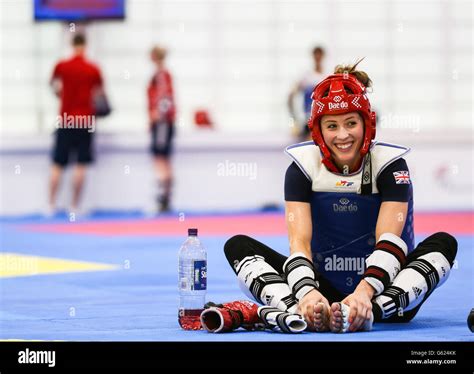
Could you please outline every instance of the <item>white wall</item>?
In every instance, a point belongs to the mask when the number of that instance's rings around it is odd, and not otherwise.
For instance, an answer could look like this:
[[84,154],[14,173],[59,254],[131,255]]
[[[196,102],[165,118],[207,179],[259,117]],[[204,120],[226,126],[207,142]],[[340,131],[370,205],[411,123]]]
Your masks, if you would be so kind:
[[[291,141],[290,137],[259,135],[235,135],[231,137],[217,133],[195,132],[190,135],[178,136],[174,159],[175,183],[173,207],[176,212],[245,210],[261,208],[268,203],[283,206],[284,173],[291,161],[282,151]],[[474,177],[472,165],[474,154],[468,131],[463,134],[445,134],[444,138],[439,137],[413,138],[410,130],[404,132],[404,137],[400,138],[397,132],[381,130],[380,139],[413,147],[407,158],[414,186],[415,207],[417,211],[449,211],[474,209]],[[131,139],[126,135],[106,134],[99,133],[97,140],[97,161],[89,173],[83,198],[85,210],[149,210],[153,208],[156,189],[150,157],[146,150],[148,139],[144,136]],[[0,216],[39,213],[47,209],[47,183],[49,171],[49,145],[51,138],[25,137],[21,141],[10,139],[0,152]],[[70,201],[71,182],[69,173],[63,182],[58,207],[67,208]]]
[[[283,149],[291,140],[283,136],[257,136],[250,138],[245,135],[229,137],[216,133],[197,132],[189,136],[177,138],[176,153],[173,159],[174,171],[173,210],[180,211],[246,210],[260,208],[266,204],[279,205],[283,204],[283,185],[285,171],[291,160],[284,154]],[[127,135],[115,135],[99,134],[96,139],[97,161],[89,171],[83,198],[83,210],[152,210],[156,205],[157,184],[154,178],[147,137],[138,136],[131,141]],[[47,186],[50,166],[49,149],[52,138],[45,137],[40,140],[34,137],[20,143],[10,138],[0,154],[0,216],[39,213],[45,212],[47,207]],[[68,208],[71,200],[71,178],[69,168],[61,186],[58,208]]]
[[[369,72],[375,84],[371,102],[380,114],[419,121],[422,131],[443,127],[448,123],[451,128],[467,128],[471,126],[472,96],[472,3],[468,1],[337,1],[333,0],[305,1],[266,1],[244,0],[233,1],[127,0],[127,17],[125,21],[93,22],[84,27],[90,41],[89,55],[101,64],[115,111],[101,125],[106,132],[143,132],[146,126],[145,88],[152,71],[147,52],[154,43],[162,43],[170,48],[169,65],[175,76],[180,128],[190,129],[193,111],[199,107],[209,108],[222,131],[245,132],[288,131],[289,121],[285,103],[288,92],[294,81],[311,65],[310,50],[315,43],[324,45],[328,52],[326,63],[327,70],[341,62],[353,62],[361,56],[367,57],[360,67]],[[52,129],[57,109],[57,102],[47,85],[54,63],[69,52],[70,25],[54,22],[33,23],[32,0],[4,0],[0,3],[1,21],[1,117],[0,134],[46,133]]]

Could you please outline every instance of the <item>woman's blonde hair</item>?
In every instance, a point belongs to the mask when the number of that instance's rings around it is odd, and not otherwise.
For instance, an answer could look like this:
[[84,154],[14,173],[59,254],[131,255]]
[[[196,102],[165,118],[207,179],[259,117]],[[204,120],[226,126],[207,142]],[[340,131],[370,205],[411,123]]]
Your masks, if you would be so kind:
[[364,58],[362,58],[354,64],[352,65],[345,65],[341,64],[336,66],[334,70],[334,74],[348,74],[352,75],[361,83],[367,88],[372,87],[372,82],[368,75],[364,72],[365,71],[355,70],[357,66]]

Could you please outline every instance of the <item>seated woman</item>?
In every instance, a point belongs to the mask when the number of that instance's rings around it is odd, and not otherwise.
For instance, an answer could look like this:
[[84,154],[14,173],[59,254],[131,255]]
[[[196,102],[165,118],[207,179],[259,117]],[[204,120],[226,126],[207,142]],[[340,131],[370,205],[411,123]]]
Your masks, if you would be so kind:
[[311,118],[308,123],[314,141],[289,146],[286,151],[293,161],[286,171],[285,184],[285,207],[289,238],[290,256],[286,257],[254,239],[243,235],[234,236],[225,243],[225,253],[241,284],[258,302],[289,312],[303,315],[310,330],[340,332],[370,329],[372,322],[409,322],[433,291],[447,279],[457,253],[457,241],[450,235],[441,231],[431,235],[415,247],[413,227],[413,191],[407,164],[403,157],[410,151],[407,147],[375,141],[375,114],[366,95],[366,89],[371,86],[371,81],[365,72],[357,71],[355,66],[338,66],[333,74],[322,81],[314,88]]

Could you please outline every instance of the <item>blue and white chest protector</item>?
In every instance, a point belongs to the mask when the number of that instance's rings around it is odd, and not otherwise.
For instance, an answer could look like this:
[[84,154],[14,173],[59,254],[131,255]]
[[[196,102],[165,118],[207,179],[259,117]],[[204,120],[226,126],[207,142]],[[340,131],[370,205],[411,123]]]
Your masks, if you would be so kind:
[[[355,173],[346,175],[330,172],[321,162],[321,154],[319,148],[312,142],[304,142],[287,147],[286,152],[295,162],[312,184],[311,208],[312,220],[312,240],[311,245],[314,265],[319,273],[328,280],[343,294],[352,293],[359,282],[365,270],[365,258],[373,252],[375,243],[375,232],[379,210],[382,202],[377,186],[377,178],[386,167],[409,152],[409,148],[386,143],[374,142],[370,149],[372,161],[372,195],[361,195],[361,187],[362,167]],[[401,237],[407,245],[409,253],[414,249],[412,188],[410,184],[408,206],[408,212]]]

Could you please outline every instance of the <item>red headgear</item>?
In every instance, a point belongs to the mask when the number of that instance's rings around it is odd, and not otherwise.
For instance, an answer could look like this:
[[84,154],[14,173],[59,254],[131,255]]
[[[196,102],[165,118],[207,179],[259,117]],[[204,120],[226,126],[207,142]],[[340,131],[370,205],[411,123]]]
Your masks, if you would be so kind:
[[360,151],[362,158],[368,153],[371,142],[375,137],[376,129],[375,112],[371,111],[370,103],[366,95],[366,87],[351,74],[334,74],[321,81],[315,88],[312,95],[312,103],[311,116],[308,123],[314,141],[319,147],[323,155],[323,164],[330,170],[334,172],[340,172],[332,161],[330,151],[323,139],[320,126],[320,120],[323,115],[336,115],[356,111],[362,116],[364,123],[364,139]]

